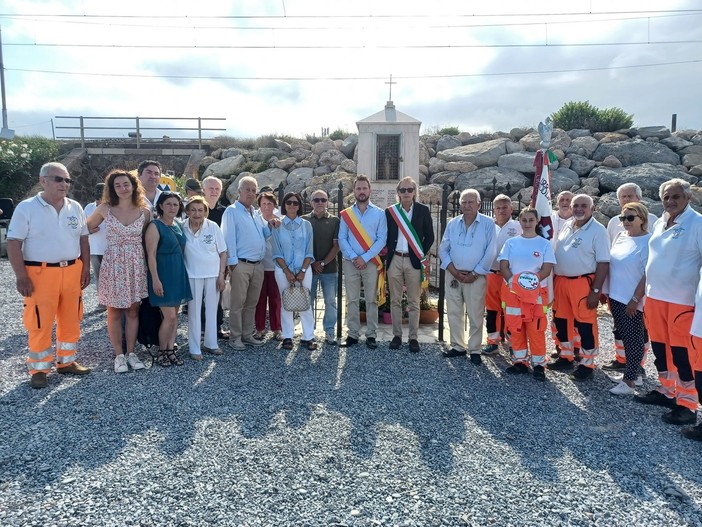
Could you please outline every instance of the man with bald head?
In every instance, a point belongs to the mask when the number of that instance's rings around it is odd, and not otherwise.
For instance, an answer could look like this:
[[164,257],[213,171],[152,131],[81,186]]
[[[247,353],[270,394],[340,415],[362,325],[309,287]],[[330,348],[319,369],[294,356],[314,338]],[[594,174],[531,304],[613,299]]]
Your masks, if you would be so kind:
[[557,331],[557,338],[560,343],[560,357],[546,367],[555,371],[572,370],[574,361],[574,332],[572,328],[577,328],[581,343],[581,358],[578,366],[571,376],[575,380],[584,380],[592,377],[598,352],[597,310],[601,289],[608,272],[610,259],[609,240],[606,230],[592,215],[594,210],[594,203],[590,195],[578,194],[570,201],[574,219],[565,225],[559,234],[555,251],[556,259],[554,285],[553,321]]

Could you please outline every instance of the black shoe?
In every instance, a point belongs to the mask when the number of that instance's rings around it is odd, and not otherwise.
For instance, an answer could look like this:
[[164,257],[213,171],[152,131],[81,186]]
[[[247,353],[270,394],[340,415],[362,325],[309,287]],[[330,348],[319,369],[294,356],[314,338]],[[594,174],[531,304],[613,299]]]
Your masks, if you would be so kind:
[[366,346],[370,349],[376,349],[377,347],[377,343],[375,338],[373,337],[367,337],[366,340]]
[[699,425],[682,429],[681,434],[690,439],[698,441],[702,441],[702,423]]
[[389,345],[389,349],[396,350],[400,348],[402,343],[402,339],[398,336],[394,336],[392,340]]
[[669,424],[681,425],[696,424],[696,414],[691,409],[678,405],[670,411],[662,415],[662,419]]
[[661,406],[670,408],[674,408],[676,405],[675,399],[670,398],[666,396],[657,390],[653,390],[648,393],[644,395],[635,395],[633,400],[642,404]]
[[581,365],[579,365],[576,369],[571,375],[572,380],[582,381],[592,378],[594,369]]
[[573,361],[570,361],[564,358],[560,357],[555,361],[551,363],[547,364],[546,368],[553,371],[564,371],[573,369],[574,366]]
[[492,355],[498,352],[499,350],[499,346],[495,344],[486,344],[486,345],[482,347],[481,352],[484,355]]
[[615,359],[608,363],[602,366],[602,369],[608,371],[624,371],[626,368],[626,364],[620,362]]
[[451,350],[447,352],[443,352],[443,357],[446,358],[453,358],[462,356],[466,356],[467,352],[465,350],[451,349]]
[[419,353],[420,351],[420,347],[418,341],[415,339],[410,339],[409,342],[409,346],[410,352],[415,353]]
[[520,362],[508,367],[505,371],[508,373],[513,374],[524,374],[528,373],[529,370],[527,365],[523,363]]
[[574,351],[574,358],[576,362],[579,362],[582,358],[582,356],[580,352],[580,348],[575,348]]
[[359,340],[356,338],[352,338],[354,337],[347,336],[345,342],[340,346],[343,347],[351,347],[357,344],[358,344]]
[[533,377],[537,380],[541,381],[545,381],[546,377],[545,374],[545,370],[543,366],[538,365],[533,367]]
[[550,358],[554,359],[558,359],[560,356],[560,351],[556,350],[550,354]]
[[470,358],[471,363],[475,365],[481,365],[482,363],[482,359],[480,353],[471,353]]

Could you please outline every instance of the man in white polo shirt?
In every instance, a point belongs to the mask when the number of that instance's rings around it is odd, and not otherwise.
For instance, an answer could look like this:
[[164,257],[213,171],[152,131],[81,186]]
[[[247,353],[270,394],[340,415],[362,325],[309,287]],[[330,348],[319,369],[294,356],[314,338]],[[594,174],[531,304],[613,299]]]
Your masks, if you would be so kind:
[[[485,307],[486,311],[486,319],[487,343],[482,349],[482,354],[489,355],[497,352],[500,341],[506,337],[502,307],[501,291],[504,281],[500,273],[498,261],[496,257],[487,276]],[[518,221],[512,218],[512,205],[511,198],[504,194],[500,194],[493,199],[493,216],[496,232],[496,254],[499,254],[506,241],[510,238],[521,235],[522,229]]]
[[29,335],[29,350],[27,362],[33,388],[44,388],[48,385],[47,374],[51,370],[54,354],[52,347],[52,328],[56,321],[56,367],[58,373],[82,375],[91,371],[76,362],[76,349],[80,334],[80,322],[83,313],[82,290],[90,283],[90,252],[86,218],[80,204],[66,197],[72,181],[65,166],[59,163],[47,163],[40,169],[40,181],[43,191],[19,204],[15,210],[8,229],[8,256],[16,277],[17,290],[24,297],[23,321]]
[[575,380],[584,380],[591,377],[595,366],[594,361],[598,353],[598,341],[597,310],[601,289],[608,272],[610,255],[609,248],[609,240],[605,228],[591,216],[595,207],[592,198],[584,193],[573,197],[571,204],[573,212],[573,220],[565,225],[559,235],[555,251],[556,259],[554,284],[555,294],[553,309],[553,320],[560,346],[560,357],[546,367],[551,370],[569,370],[573,368],[574,356],[573,335],[571,328],[577,328],[581,344],[581,358],[578,366],[571,376]]
[[642,396],[634,396],[637,402],[668,407],[672,410],[662,416],[663,420],[672,424],[695,424],[698,400],[692,360],[689,352],[691,328],[695,302],[695,292],[702,263],[702,217],[690,207],[691,189],[689,182],[676,178],[661,184],[659,193],[664,206],[664,215],[655,223],[649,243],[649,256],[646,268],[646,301],[644,313],[660,383],[658,388]]

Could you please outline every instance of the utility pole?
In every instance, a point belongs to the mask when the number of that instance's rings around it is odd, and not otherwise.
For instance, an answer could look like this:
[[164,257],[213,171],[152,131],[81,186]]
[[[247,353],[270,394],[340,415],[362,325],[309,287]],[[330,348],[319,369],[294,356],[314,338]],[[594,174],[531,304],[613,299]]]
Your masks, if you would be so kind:
[[10,140],[14,138],[14,131],[8,128],[7,112],[5,91],[4,68],[4,63],[2,53],[2,45],[1,26],[0,29],[0,91],[2,106],[2,129],[0,132],[0,138]]

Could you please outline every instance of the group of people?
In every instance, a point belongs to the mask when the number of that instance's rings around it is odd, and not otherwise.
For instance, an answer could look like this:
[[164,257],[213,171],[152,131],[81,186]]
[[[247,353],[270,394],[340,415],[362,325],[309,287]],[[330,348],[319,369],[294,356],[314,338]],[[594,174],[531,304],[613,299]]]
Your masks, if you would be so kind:
[[[72,182],[63,164],[47,163],[39,173],[43,191],[18,205],[8,231],[8,252],[20,292],[25,298],[24,324],[29,333],[29,366],[32,387],[45,388],[54,357],[50,338],[54,320],[57,326],[56,371],[81,375],[91,371],[75,361],[83,307],[81,291],[90,281],[89,233],[96,238],[93,251],[99,303],[107,312],[107,325],[117,373],[144,368],[135,351],[140,303],[144,299],[161,310],[158,363],[164,366],[184,364],[175,350],[178,309],[188,304],[188,349],[192,360],[202,360],[202,353],[223,354],[217,339],[228,337],[232,350],[263,346],[266,321],[282,349],[293,349],[294,314],[281,299],[289,289],[311,290],[312,302],[299,312],[303,347],[315,351],[313,304],[321,285],[324,301],[323,327],[327,344],[336,344],[337,253],[341,252],[347,307],[345,347],[359,345],[361,328],[359,304],[363,290],[367,316],[365,346],[377,348],[378,303],[388,291],[392,318],[391,350],[403,347],[403,317],[408,312],[408,350],[419,353],[418,331],[420,294],[429,277],[429,252],[435,241],[430,209],[417,201],[417,183],[407,176],[397,184],[397,202],[384,210],[371,203],[371,180],[360,174],[353,183],[354,204],[334,216],[327,211],[328,196],[322,189],[311,193],[312,213],[302,216],[303,201],[299,193],[287,192],[279,206],[274,193],[259,193],[253,176],[239,179],[237,201],[225,208],[218,202],[223,184],[213,177],[189,189],[193,195],[184,203],[178,194],[158,189],[161,167],[157,161],[143,161],[134,175],[121,169],[110,172],[86,214],[67,194]],[[493,199],[493,219],[480,213],[481,194],[472,188],[460,193],[460,214],[448,223],[438,249],[441,266],[448,274],[445,289],[450,336],[446,358],[466,356],[476,365],[503,345],[513,359],[508,374],[530,373],[541,381],[547,371],[571,371],[573,380],[591,379],[599,349],[597,307],[607,301],[613,317],[618,356],[603,368],[624,373],[611,393],[632,396],[640,382],[649,337],[661,386],[635,400],[670,408],[662,419],[675,424],[694,424],[702,385],[702,307],[702,283],[696,290],[702,265],[702,216],[690,208],[691,186],[682,179],[669,180],[659,187],[665,212],[660,221],[646,211],[638,185],[624,184],[617,193],[622,209],[606,229],[593,218],[594,204],[590,196],[565,192],[557,197],[558,208],[547,223],[533,207],[525,207],[513,220],[511,198],[502,194]],[[220,293],[230,284],[229,334],[222,329]],[[550,306],[556,352],[551,363],[546,360],[546,329]],[[685,430],[686,436],[702,440],[702,424]],[[551,227],[552,240],[541,229],[546,223]],[[488,343],[481,342],[484,321]]]

